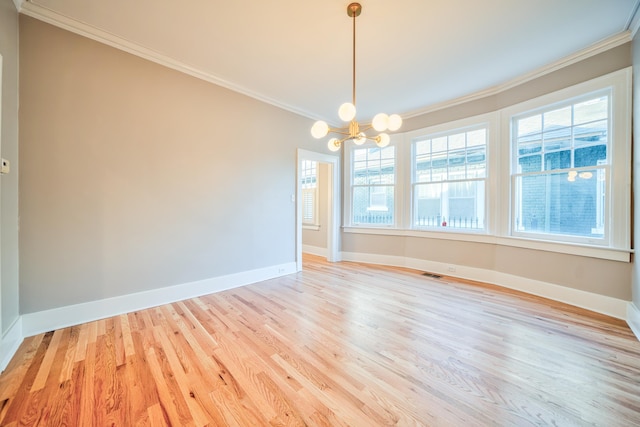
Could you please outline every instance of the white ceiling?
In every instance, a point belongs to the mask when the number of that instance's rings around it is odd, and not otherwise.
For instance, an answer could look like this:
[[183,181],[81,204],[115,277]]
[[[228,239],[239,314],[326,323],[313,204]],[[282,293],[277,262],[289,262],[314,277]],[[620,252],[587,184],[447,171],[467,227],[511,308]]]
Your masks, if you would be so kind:
[[[357,103],[359,120],[367,120],[377,112],[400,113],[405,118],[455,100],[502,88],[570,60],[629,40],[635,28],[638,0],[362,0],[362,14],[357,19]],[[338,105],[351,99],[351,42],[352,22],[345,11],[349,0],[289,0],[249,1],[193,0],[186,2],[163,0],[33,0],[26,2],[17,1],[21,12],[309,117],[336,123]]]

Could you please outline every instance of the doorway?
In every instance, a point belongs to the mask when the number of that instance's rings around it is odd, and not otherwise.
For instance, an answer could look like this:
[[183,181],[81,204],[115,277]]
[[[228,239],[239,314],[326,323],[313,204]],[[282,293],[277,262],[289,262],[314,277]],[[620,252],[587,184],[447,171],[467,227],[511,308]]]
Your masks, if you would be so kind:
[[318,166],[318,170],[324,171],[322,183],[323,191],[317,191],[323,194],[323,200],[317,200],[320,212],[319,216],[323,218],[323,224],[319,224],[316,231],[322,234],[322,238],[326,243],[326,257],[329,262],[336,262],[340,260],[339,251],[340,244],[339,240],[340,214],[341,210],[340,203],[340,180],[339,171],[340,157],[301,149],[298,149],[297,158],[296,193],[296,262],[298,271],[302,271],[303,233],[303,215],[304,211],[303,200],[303,187],[301,178],[303,174],[303,162],[315,162]]

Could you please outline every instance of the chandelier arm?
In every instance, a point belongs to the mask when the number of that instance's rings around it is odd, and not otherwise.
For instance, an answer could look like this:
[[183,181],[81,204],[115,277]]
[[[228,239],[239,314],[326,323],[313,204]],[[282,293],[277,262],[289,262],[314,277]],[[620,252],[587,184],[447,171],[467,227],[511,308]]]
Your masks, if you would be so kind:
[[345,128],[341,128],[333,129],[329,128],[329,133],[334,133],[336,134],[350,136],[350,132],[348,132]]

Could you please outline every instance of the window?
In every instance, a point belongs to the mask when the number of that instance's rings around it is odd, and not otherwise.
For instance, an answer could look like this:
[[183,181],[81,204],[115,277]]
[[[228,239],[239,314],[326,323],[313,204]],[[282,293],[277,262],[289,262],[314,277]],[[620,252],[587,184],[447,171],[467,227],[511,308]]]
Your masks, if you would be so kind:
[[414,138],[412,145],[412,199],[413,207],[412,228],[439,228],[475,230],[484,230],[485,204],[485,191],[487,175],[487,126],[483,127],[452,131],[448,133]]
[[302,160],[301,171],[302,204],[302,217],[303,225],[317,225],[318,221],[317,208],[317,195],[318,191],[317,184],[317,161]]
[[614,228],[627,229],[627,220],[615,225],[611,217],[623,218],[627,197],[624,188],[612,186],[618,179],[629,180],[625,176],[629,168],[626,132],[614,130],[624,128],[625,109],[614,108],[621,103],[615,97],[615,84],[511,116],[511,229],[514,236],[569,242],[617,246],[624,243],[613,241]]
[[352,199],[351,224],[368,225],[389,226],[394,225],[395,187],[395,159],[396,151],[393,145],[382,148],[374,147],[352,147],[351,156],[351,195]]
[[370,146],[351,146],[345,153],[345,199],[345,232],[461,240],[535,249],[628,262],[631,243],[631,67],[613,73],[495,111],[425,128],[392,135],[393,144],[383,149]]

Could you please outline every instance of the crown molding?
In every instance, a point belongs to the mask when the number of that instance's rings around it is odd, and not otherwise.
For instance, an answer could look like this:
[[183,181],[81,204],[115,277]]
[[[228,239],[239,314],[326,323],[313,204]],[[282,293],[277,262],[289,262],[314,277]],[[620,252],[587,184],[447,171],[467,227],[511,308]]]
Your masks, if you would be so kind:
[[134,55],[166,67],[230,90],[304,117],[313,118],[314,116],[311,112],[300,109],[267,96],[253,91],[190,65],[138,44],[105,31],[93,26],[58,13],[52,10],[25,0],[12,0],[20,5],[18,11],[23,14],[63,29]]
[[625,28],[630,30],[632,39],[634,38],[636,33],[640,27],[640,0],[636,0],[633,11]]
[[433,112],[498,94],[520,85],[544,76],[558,70],[586,59],[631,41],[632,39],[632,33],[629,29],[557,61],[503,83],[465,96],[435,104],[402,115],[404,119],[408,119]]
[[20,12],[22,8],[22,4],[24,3],[24,0],[13,0],[14,5],[17,11]]

